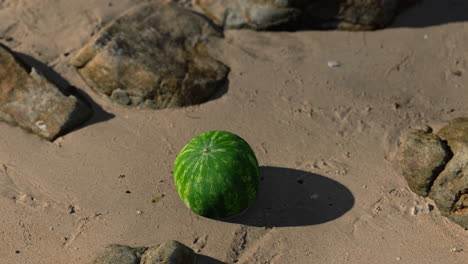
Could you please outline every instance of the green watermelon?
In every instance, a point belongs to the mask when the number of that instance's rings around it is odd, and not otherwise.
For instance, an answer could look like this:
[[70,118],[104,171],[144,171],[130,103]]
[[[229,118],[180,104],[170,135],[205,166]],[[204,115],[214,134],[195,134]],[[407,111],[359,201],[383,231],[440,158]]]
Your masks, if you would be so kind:
[[199,215],[211,218],[224,218],[238,214],[248,208],[251,204],[255,200],[260,180],[258,163],[255,154],[247,142],[240,137],[232,133],[224,131],[208,131],[195,137],[182,149],[176,158],[173,171],[175,184],[179,195],[186,205],[194,212]]

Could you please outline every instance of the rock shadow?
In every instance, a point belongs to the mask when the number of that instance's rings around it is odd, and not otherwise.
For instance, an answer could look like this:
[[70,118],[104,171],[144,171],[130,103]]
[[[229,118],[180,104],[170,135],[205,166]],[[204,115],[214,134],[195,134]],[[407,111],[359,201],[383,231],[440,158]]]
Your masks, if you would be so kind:
[[421,0],[414,4],[409,8],[404,10],[397,15],[392,23],[386,28],[409,27],[414,27],[416,28],[433,26],[451,23],[462,22],[468,21],[468,1],[464,0],[453,0],[449,1],[431,0]]
[[319,224],[328,222],[338,218],[350,210],[354,205],[354,197],[350,190],[343,185],[329,178],[316,174],[300,170],[267,166],[259,167],[262,180],[259,187],[256,201],[245,211],[240,215],[220,220],[227,222],[260,227],[270,227],[303,226]]
[[85,103],[91,108],[92,112],[92,116],[84,123],[76,127],[72,128],[68,130],[64,130],[58,137],[62,136],[65,134],[75,131],[84,127],[109,120],[115,117],[115,115],[107,112],[91,98],[88,94],[81,90],[73,86],[59,74],[47,65],[26,54],[18,52],[13,52],[15,56],[21,60],[26,67],[30,68],[34,68],[43,75],[46,79],[55,84],[62,93],[67,96],[72,95],[76,97]]
[[226,264],[226,263],[215,259],[204,255],[197,255],[197,264]]
[[228,92],[229,88],[229,79],[227,79],[223,86],[220,87],[205,103],[212,101],[214,101],[220,98],[226,94]]

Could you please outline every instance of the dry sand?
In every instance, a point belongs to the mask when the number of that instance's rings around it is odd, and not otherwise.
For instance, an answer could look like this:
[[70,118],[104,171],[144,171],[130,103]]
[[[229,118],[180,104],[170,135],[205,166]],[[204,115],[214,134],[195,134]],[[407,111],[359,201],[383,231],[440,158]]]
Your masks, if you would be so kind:
[[[412,193],[393,164],[400,136],[411,127],[431,125],[436,131],[454,117],[468,116],[468,18],[464,1],[431,1],[405,12],[387,29],[371,32],[346,32],[324,31],[278,32],[226,31],[224,40],[211,42],[212,51],[232,69],[228,91],[217,98],[199,106],[154,111],[122,109],[109,103],[90,89],[69,64],[70,59],[101,25],[110,21],[142,0],[99,1],[95,0],[0,0],[0,41],[16,51],[29,55],[48,66],[64,79],[88,94],[95,102],[96,116],[84,126],[52,142],[45,141],[20,129],[0,123],[0,201],[0,264],[88,263],[100,249],[111,242],[145,247],[171,239],[179,240],[203,255],[228,263],[340,263],[433,263],[462,264],[468,261],[468,234],[464,229],[441,216],[437,209],[427,210],[432,200],[421,198]],[[185,207],[176,193],[171,174],[172,165],[179,150],[195,135],[213,129],[231,131],[246,139],[256,152],[265,181],[259,200],[275,207],[255,212],[261,219],[253,220],[218,221],[196,216]],[[307,207],[313,199],[336,207],[340,214],[333,214],[331,209]],[[327,61],[340,60],[342,67],[328,68]],[[157,204],[151,201],[158,193],[165,195]],[[451,252],[451,248],[464,248],[462,253]],[[275,227],[261,227],[262,223],[272,223]]]

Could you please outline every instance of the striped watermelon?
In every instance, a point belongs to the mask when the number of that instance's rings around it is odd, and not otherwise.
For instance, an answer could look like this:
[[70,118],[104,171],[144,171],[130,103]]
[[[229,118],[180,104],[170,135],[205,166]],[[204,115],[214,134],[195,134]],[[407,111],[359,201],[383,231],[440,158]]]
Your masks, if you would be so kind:
[[208,131],[195,137],[183,148],[176,158],[173,171],[175,184],[180,197],[191,210],[199,215],[211,218],[224,218],[238,214],[245,210],[255,199],[260,179],[258,162],[253,151],[246,141],[232,133],[224,131]]

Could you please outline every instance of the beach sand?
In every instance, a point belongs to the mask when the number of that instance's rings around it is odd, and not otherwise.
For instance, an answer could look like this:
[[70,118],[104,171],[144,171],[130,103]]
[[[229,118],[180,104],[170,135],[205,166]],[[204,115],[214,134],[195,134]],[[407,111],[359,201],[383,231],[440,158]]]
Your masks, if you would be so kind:
[[[201,254],[225,263],[409,263],[413,264],[434,263],[460,264],[468,262],[468,234],[463,228],[442,217],[432,201],[413,194],[394,164],[400,138],[411,128],[429,125],[436,131],[453,118],[468,115],[468,17],[460,13],[468,7],[460,1],[428,1],[401,14],[389,28],[370,32],[316,31],[284,32],[225,31],[224,39],[210,41],[210,51],[231,68],[228,88],[204,104],[177,109],[149,110],[126,109],[110,103],[91,89],[70,64],[70,60],[102,25],[110,22],[132,6],[149,1],[137,0],[106,1],[96,0],[2,0],[0,4],[0,41],[16,51],[31,56],[55,73],[57,78],[79,88],[92,99],[95,116],[83,126],[51,142],[0,122],[0,264],[21,263],[41,264],[68,263],[84,264],[90,262],[99,250],[111,242],[133,246],[150,246],[172,239],[178,240]],[[171,172],[176,155],[191,138],[207,130],[227,130],[244,138],[256,153],[265,182],[260,187],[258,201],[246,216],[227,221],[220,221],[197,216],[186,208],[176,192]],[[334,68],[328,66],[329,61],[339,61],[342,66]],[[152,198],[162,194],[163,198],[153,204]],[[452,248],[463,248],[464,252],[451,252]]]

